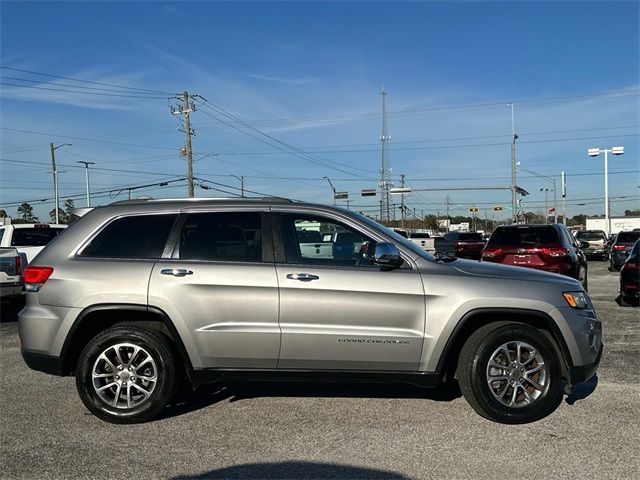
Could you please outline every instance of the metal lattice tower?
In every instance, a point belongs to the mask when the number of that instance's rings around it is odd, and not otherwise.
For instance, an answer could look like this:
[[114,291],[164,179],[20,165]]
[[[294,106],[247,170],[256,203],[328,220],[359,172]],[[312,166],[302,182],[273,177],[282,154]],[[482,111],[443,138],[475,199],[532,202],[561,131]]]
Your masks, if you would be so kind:
[[380,137],[381,145],[381,161],[380,180],[379,184],[381,197],[380,204],[380,221],[390,221],[391,217],[390,212],[390,199],[389,190],[392,186],[390,179],[391,167],[390,169],[389,148],[389,143],[390,137],[387,131],[386,104],[386,91],[383,89],[381,93],[382,99],[382,133]]

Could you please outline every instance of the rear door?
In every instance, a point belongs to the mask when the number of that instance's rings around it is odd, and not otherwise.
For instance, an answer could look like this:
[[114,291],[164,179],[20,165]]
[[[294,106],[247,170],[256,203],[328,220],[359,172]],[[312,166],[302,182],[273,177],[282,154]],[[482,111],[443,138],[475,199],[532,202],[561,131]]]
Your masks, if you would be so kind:
[[170,240],[174,250],[166,253],[154,266],[149,285],[149,305],[161,309],[170,316],[183,339],[195,368],[276,368],[280,342],[280,330],[278,324],[278,289],[268,216],[263,210],[239,209],[231,212],[222,210],[204,211],[195,210],[183,212]]
[[[284,369],[329,369],[415,371],[418,365],[425,325],[425,299],[421,276],[415,267],[406,262],[404,268],[384,272],[363,257],[365,250],[374,248],[376,239],[346,221],[331,215],[300,212],[283,213],[275,216],[276,234],[276,266],[280,292],[280,325],[282,337],[278,367]],[[316,225],[321,236],[333,239],[330,258],[309,254],[303,247],[305,238],[310,235],[303,230],[309,225]]]

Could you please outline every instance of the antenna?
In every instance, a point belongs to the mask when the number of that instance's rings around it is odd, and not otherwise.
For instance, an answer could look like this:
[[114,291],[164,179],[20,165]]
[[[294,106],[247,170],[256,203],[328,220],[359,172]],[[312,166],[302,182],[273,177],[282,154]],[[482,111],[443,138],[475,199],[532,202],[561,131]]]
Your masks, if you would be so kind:
[[380,137],[381,145],[381,173],[379,185],[381,194],[380,209],[380,221],[390,221],[390,201],[389,190],[393,185],[389,177],[391,171],[389,155],[389,143],[390,137],[387,130],[386,99],[387,92],[383,89],[381,92],[382,100],[382,132]]

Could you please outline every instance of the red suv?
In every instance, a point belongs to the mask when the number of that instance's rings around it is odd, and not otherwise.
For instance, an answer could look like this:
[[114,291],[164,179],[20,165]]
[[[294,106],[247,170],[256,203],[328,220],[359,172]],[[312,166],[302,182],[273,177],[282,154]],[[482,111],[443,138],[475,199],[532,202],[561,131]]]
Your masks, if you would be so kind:
[[499,227],[493,232],[487,245],[482,253],[482,260],[510,265],[532,268],[565,275],[579,280],[587,290],[587,259],[582,249],[587,247],[589,243],[577,241],[564,225],[558,224],[550,225],[511,225]]

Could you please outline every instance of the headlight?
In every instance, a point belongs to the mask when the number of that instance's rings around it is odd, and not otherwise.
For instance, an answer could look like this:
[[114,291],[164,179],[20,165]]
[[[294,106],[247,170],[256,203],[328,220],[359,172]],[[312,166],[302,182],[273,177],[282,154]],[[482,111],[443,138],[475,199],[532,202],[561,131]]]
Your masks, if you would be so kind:
[[583,292],[564,292],[563,295],[565,299],[569,306],[575,309],[584,309],[588,307],[589,303],[585,293]]

